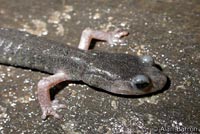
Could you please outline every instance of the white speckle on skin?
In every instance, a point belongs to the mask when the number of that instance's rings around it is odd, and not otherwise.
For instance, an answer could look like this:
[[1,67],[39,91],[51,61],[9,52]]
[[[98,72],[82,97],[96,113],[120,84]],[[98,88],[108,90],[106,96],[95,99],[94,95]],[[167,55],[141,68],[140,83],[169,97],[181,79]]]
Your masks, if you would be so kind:
[[17,49],[21,49],[23,44],[19,44],[17,47]]
[[92,53],[93,56],[94,54],[94,56],[98,54],[94,53]]
[[[51,49],[46,49],[42,51],[44,54],[48,54],[50,50]],[[34,55],[34,57],[37,57],[37,55]]]
[[5,52],[9,52],[11,47],[13,43],[14,42],[10,42],[4,49]]
[[7,31],[9,29],[5,28],[1,28],[1,30],[6,30]]
[[111,103],[111,106],[114,108],[112,109],[117,109],[118,108],[117,105],[116,101],[113,100]]
[[14,48],[14,52],[16,55],[16,52],[20,49],[22,49],[23,44],[18,44],[20,45],[16,45],[18,46]]
[[4,42],[4,40],[1,40],[0,42],[0,46],[2,46]]
[[119,76],[111,73],[108,71],[102,70],[96,67],[92,66],[90,67],[92,72],[93,70],[94,72],[97,71],[100,73],[105,74],[109,76],[114,78],[118,78]]
[[12,58],[10,57],[9,56],[8,61],[12,61]]
[[25,34],[26,37],[29,37],[31,35],[29,34]]
[[80,61],[81,59],[77,57],[72,57],[70,58],[76,61]]

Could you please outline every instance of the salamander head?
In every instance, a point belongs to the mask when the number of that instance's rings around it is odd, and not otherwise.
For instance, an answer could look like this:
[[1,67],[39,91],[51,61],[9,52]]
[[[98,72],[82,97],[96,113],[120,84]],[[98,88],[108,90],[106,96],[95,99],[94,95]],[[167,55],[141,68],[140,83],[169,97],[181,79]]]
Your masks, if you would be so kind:
[[87,76],[86,83],[87,83],[94,86],[116,94],[131,95],[142,95],[152,93],[160,90],[165,86],[167,82],[167,78],[165,74],[157,68],[155,66],[153,58],[149,56],[145,56],[141,57],[124,54],[111,54],[111,56],[109,55],[103,56],[102,57],[97,59],[104,59],[102,60],[94,61],[92,65],[92,66],[89,67],[89,72]]
[[167,80],[167,77],[159,69],[154,66],[155,64],[153,58],[149,56],[142,56],[144,57],[140,57],[138,61],[138,66],[140,66],[140,69],[138,69],[138,72],[131,78],[124,80],[114,80],[110,89],[110,92],[118,94],[131,95],[142,95],[155,92],[162,89],[166,84]]
[[142,95],[155,92],[160,90],[166,85],[167,79],[167,78],[161,71],[154,67],[150,67],[152,68],[144,68],[148,70],[146,73],[143,73],[133,76],[134,77],[130,79],[125,81],[123,80],[114,80],[110,88],[110,92],[118,94],[131,95]]

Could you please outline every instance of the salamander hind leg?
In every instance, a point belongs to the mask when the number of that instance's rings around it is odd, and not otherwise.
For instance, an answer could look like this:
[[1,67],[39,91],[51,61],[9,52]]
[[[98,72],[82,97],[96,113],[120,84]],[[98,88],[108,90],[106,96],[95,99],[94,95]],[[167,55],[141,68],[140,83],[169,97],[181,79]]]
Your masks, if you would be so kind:
[[84,50],[88,50],[92,39],[96,39],[108,42],[108,43],[113,45],[118,43],[122,43],[124,42],[121,38],[128,35],[129,33],[126,31],[125,31],[118,29],[114,31],[110,32],[101,31],[97,30],[93,30],[89,28],[86,28],[82,33],[80,41],[78,48]]
[[54,86],[61,82],[68,80],[69,80],[68,76],[64,73],[62,71],[51,76],[43,78],[43,79],[38,82],[38,98],[39,102],[42,112],[42,119],[46,119],[48,115],[49,117],[50,115],[54,116],[56,118],[61,118],[60,116],[56,111],[61,108],[65,108],[65,105],[61,104],[59,104],[57,100],[51,101],[50,96],[50,89]]

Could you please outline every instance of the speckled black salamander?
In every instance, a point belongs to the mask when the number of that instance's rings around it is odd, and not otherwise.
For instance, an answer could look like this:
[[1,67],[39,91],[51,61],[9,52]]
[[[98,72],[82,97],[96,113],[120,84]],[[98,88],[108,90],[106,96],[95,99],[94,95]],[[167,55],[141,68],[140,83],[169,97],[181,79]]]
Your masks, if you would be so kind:
[[153,66],[155,61],[149,56],[140,57],[126,54],[102,52],[91,50],[93,51],[88,50],[90,42],[93,38],[107,41],[109,43],[121,42],[121,37],[129,34],[125,31],[104,32],[92,30],[88,28],[83,31],[79,45],[79,49],[75,48],[39,37],[27,33],[14,30],[1,28],[0,33],[0,63],[3,64],[34,69],[52,74],[54,74],[39,81],[38,86],[38,99],[43,113],[42,118],[45,119],[48,115],[52,115],[57,118],[61,117],[56,112],[57,109],[65,107],[63,104],[58,104],[53,101],[51,103],[49,92],[50,88],[63,81],[70,80],[79,80],[91,85],[105,90],[112,93],[128,95],[139,95],[151,93],[162,89],[166,83],[167,78],[160,70]]

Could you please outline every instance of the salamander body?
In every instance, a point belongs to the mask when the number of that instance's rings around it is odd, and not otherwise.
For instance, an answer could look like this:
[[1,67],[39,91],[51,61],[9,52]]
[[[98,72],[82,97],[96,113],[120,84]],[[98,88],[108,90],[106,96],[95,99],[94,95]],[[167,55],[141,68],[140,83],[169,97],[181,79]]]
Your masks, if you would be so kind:
[[[87,29],[83,33],[82,38],[79,45],[79,49],[72,47],[40,37],[16,30],[1,28],[0,31],[0,64],[8,65],[36,70],[51,74],[53,75],[40,81],[38,84],[38,90],[39,94],[38,98],[43,112],[43,119],[48,115],[54,115],[54,117],[59,117],[57,113],[52,108],[52,103],[49,97],[49,89],[56,84],[65,80],[82,81],[90,85],[116,94],[131,95],[139,95],[151,93],[160,90],[165,86],[167,79],[165,74],[154,66],[154,60],[149,56],[145,56],[141,57],[122,53],[114,53],[91,50],[87,50],[90,42],[92,38],[100,39],[109,42],[114,34],[114,37],[120,36],[118,38],[126,34],[121,32],[109,33]],[[59,106],[63,108],[63,105]]]

